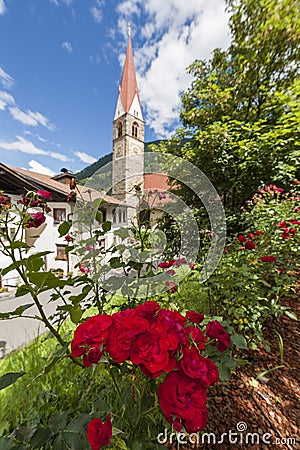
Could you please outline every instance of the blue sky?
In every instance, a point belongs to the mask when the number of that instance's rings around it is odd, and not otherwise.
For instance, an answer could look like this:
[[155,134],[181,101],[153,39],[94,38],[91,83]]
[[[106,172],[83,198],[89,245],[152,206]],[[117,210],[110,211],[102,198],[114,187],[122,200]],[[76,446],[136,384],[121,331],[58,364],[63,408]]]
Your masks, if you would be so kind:
[[127,21],[131,22],[132,40],[138,83],[146,127],[146,142],[156,139],[169,137],[178,125],[180,101],[180,92],[188,87],[190,80],[185,68],[196,59],[209,58],[213,49],[217,47],[226,48],[229,42],[229,34],[224,0],[0,0],[0,161],[31,170],[50,174],[59,173],[63,166],[75,172],[112,151],[112,123],[118,93],[127,41]]

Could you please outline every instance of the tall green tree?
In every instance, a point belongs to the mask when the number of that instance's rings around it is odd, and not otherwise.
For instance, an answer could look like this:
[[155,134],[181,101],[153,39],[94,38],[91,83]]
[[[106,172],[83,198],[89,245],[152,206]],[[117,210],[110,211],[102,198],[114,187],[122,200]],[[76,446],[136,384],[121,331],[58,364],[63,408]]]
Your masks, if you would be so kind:
[[[298,0],[227,0],[227,9],[230,15],[229,25],[232,39],[228,50],[215,49],[210,60],[196,60],[187,70],[194,77],[191,85],[182,96],[182,106],[181,115],[182,127],[170,141],[160,147],[160,151],[167,151],[186,158],[201,169],[210,179],[223,199],[225,207],[232,211],[237,210],[255,191],[260,185],[274,181],[283,186],[299,175],[300,154],[299,145],[299,61],[300,37],[299,4]],[[184,186],[179,190],[189,204],[197,205],[197,200]]]

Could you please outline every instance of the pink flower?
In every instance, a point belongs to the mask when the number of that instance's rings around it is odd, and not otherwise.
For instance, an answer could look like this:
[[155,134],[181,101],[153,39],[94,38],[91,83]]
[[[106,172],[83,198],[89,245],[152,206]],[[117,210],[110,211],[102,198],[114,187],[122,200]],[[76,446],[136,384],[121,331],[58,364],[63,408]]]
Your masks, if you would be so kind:
[[294,178],[293,183],[294,185],[298,185],[299,184],[299,180],[295,179]]
[[171,269],[168,269],[166,272],[166,274],[173,275],[177,274],[176,273],[175,270]]
[[254,235],[252,232],[250,232],[248,237],[250,238],[248,239],[253,239]]
[[170,281],[166,281],[165,284],[165,286],[166,290],[171,292],[172,293],[176,293],[178,291],[178,287],[175,282]]
[[79,264],[79,268],[80,272],[85,273],[85,274],[89,273],[90,269],[88,267],[84,267],[84,266],[83,264]]
[[38,190],[37,193],[39,196],[44,198],[48,200],[52,200],[52,194],[50,192],[43,190]]
[[192,270],[195,268],[195,264],[194,263],[190,263],[189,266]]
[[45,215],[41,212],[36,212],[38,213],[31,213],[29,217],[29,218],[25,224],[25,228],[37,228],[44,223],[46,219]]

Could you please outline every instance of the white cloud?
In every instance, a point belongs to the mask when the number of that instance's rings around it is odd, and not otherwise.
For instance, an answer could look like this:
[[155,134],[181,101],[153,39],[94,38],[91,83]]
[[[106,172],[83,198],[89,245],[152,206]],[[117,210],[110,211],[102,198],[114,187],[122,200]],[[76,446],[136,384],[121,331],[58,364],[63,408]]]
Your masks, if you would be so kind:
[[42,174],[51,176],[51,177],[55,175],[55,172],[51,170],[51,169],[47,167],[35,160],[32,160],[28,162],[29,170],[30,171],[36,172]]
[[[170,0],[162,2],[161,0],[122,0],[116,8],[119,14],[118,27],[126,37],[127,31],[127,20],[131,21],[132,36],[135,61],[141,100],[144,108],[146,122],[154,131],[158,137],[167,137],[170,131],[177,126],[180,106],[180,93],[188,88],[192,78],[186,73],[186,69],[195,59],[207,59],[212,56],[212,50],[218,47],[227,48],[229,41],[228,17],[225,11],[225,0]],[[141,30],[134,25],[135,21],[142,13],[146,24]],[[141,34],[141,46],[137,48],[134,36],[136,32]],[[124,50],[119,59],[121,65],[123,64]]]
[[[9,89],[13,86],[14,82],[14,80],[1,66],[0,68],[0,83],[5,89]],[[1,0],[0,1],[0,15],[1,13]]]
[[15,101],[13,97],[13,96],[4,91],[0,91],[0,110],[4,110],[5,109],[7,105],[12,105],[16,102]]
[[72,2],[74,0],[61,0],[61,4],[59,1],[60,0],[50,0],[50,4],[51,3],[57,6],[58,6],[63,3],[69,6]]
[[34,155],[44,155],[65,162],[69,160],[66,156],[59,153],[46,150],[37,147],[30,141],[21,136],[16,136],[17,140],[10,142],[0,141],[0,149],[11,151],[19,151],[23,153]]
[[9,108],[9,111],[13,118],[18,121],[28,126],[36,126],[41,125],[47,128],[52,131],[56,128],[55,127],[54,125],[50,123],[49,119],[40,113],[31,111],[32,110],[23,111],[17,106],[13,106]]
[[91,8],[90,11],[94,19],[97,23],[100,23],[102,20],[103,15],[101,5],[102,7],[102,2],[100,2],[98,1],[96,5]]
[[70,54],[73,50],[73,48],[71,43],[66,41],[62,43],[62,48],[63,48],[69,52]]
[[6,6],[5,5],[4,0],[0,0],[0,15],[4,14],[6,10]]
[[82,162],[89,164],[91,164],[97,161],[97,159],[90,155],[84,152],[77,151],[73,153],[75,154],[74,155],[78,157]]

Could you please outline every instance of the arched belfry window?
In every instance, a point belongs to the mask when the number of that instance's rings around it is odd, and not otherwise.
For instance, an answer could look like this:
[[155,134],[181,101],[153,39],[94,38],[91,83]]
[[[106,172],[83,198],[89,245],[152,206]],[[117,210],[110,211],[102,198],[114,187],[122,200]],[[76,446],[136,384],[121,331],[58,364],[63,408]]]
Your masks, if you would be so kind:
[[132,125],[132,136],[136,138],[138,137],[138,125],[135,121]]
[[117,136],[118,138],[122,136],[122,124],[123,123],[119,122],[117,128]]

